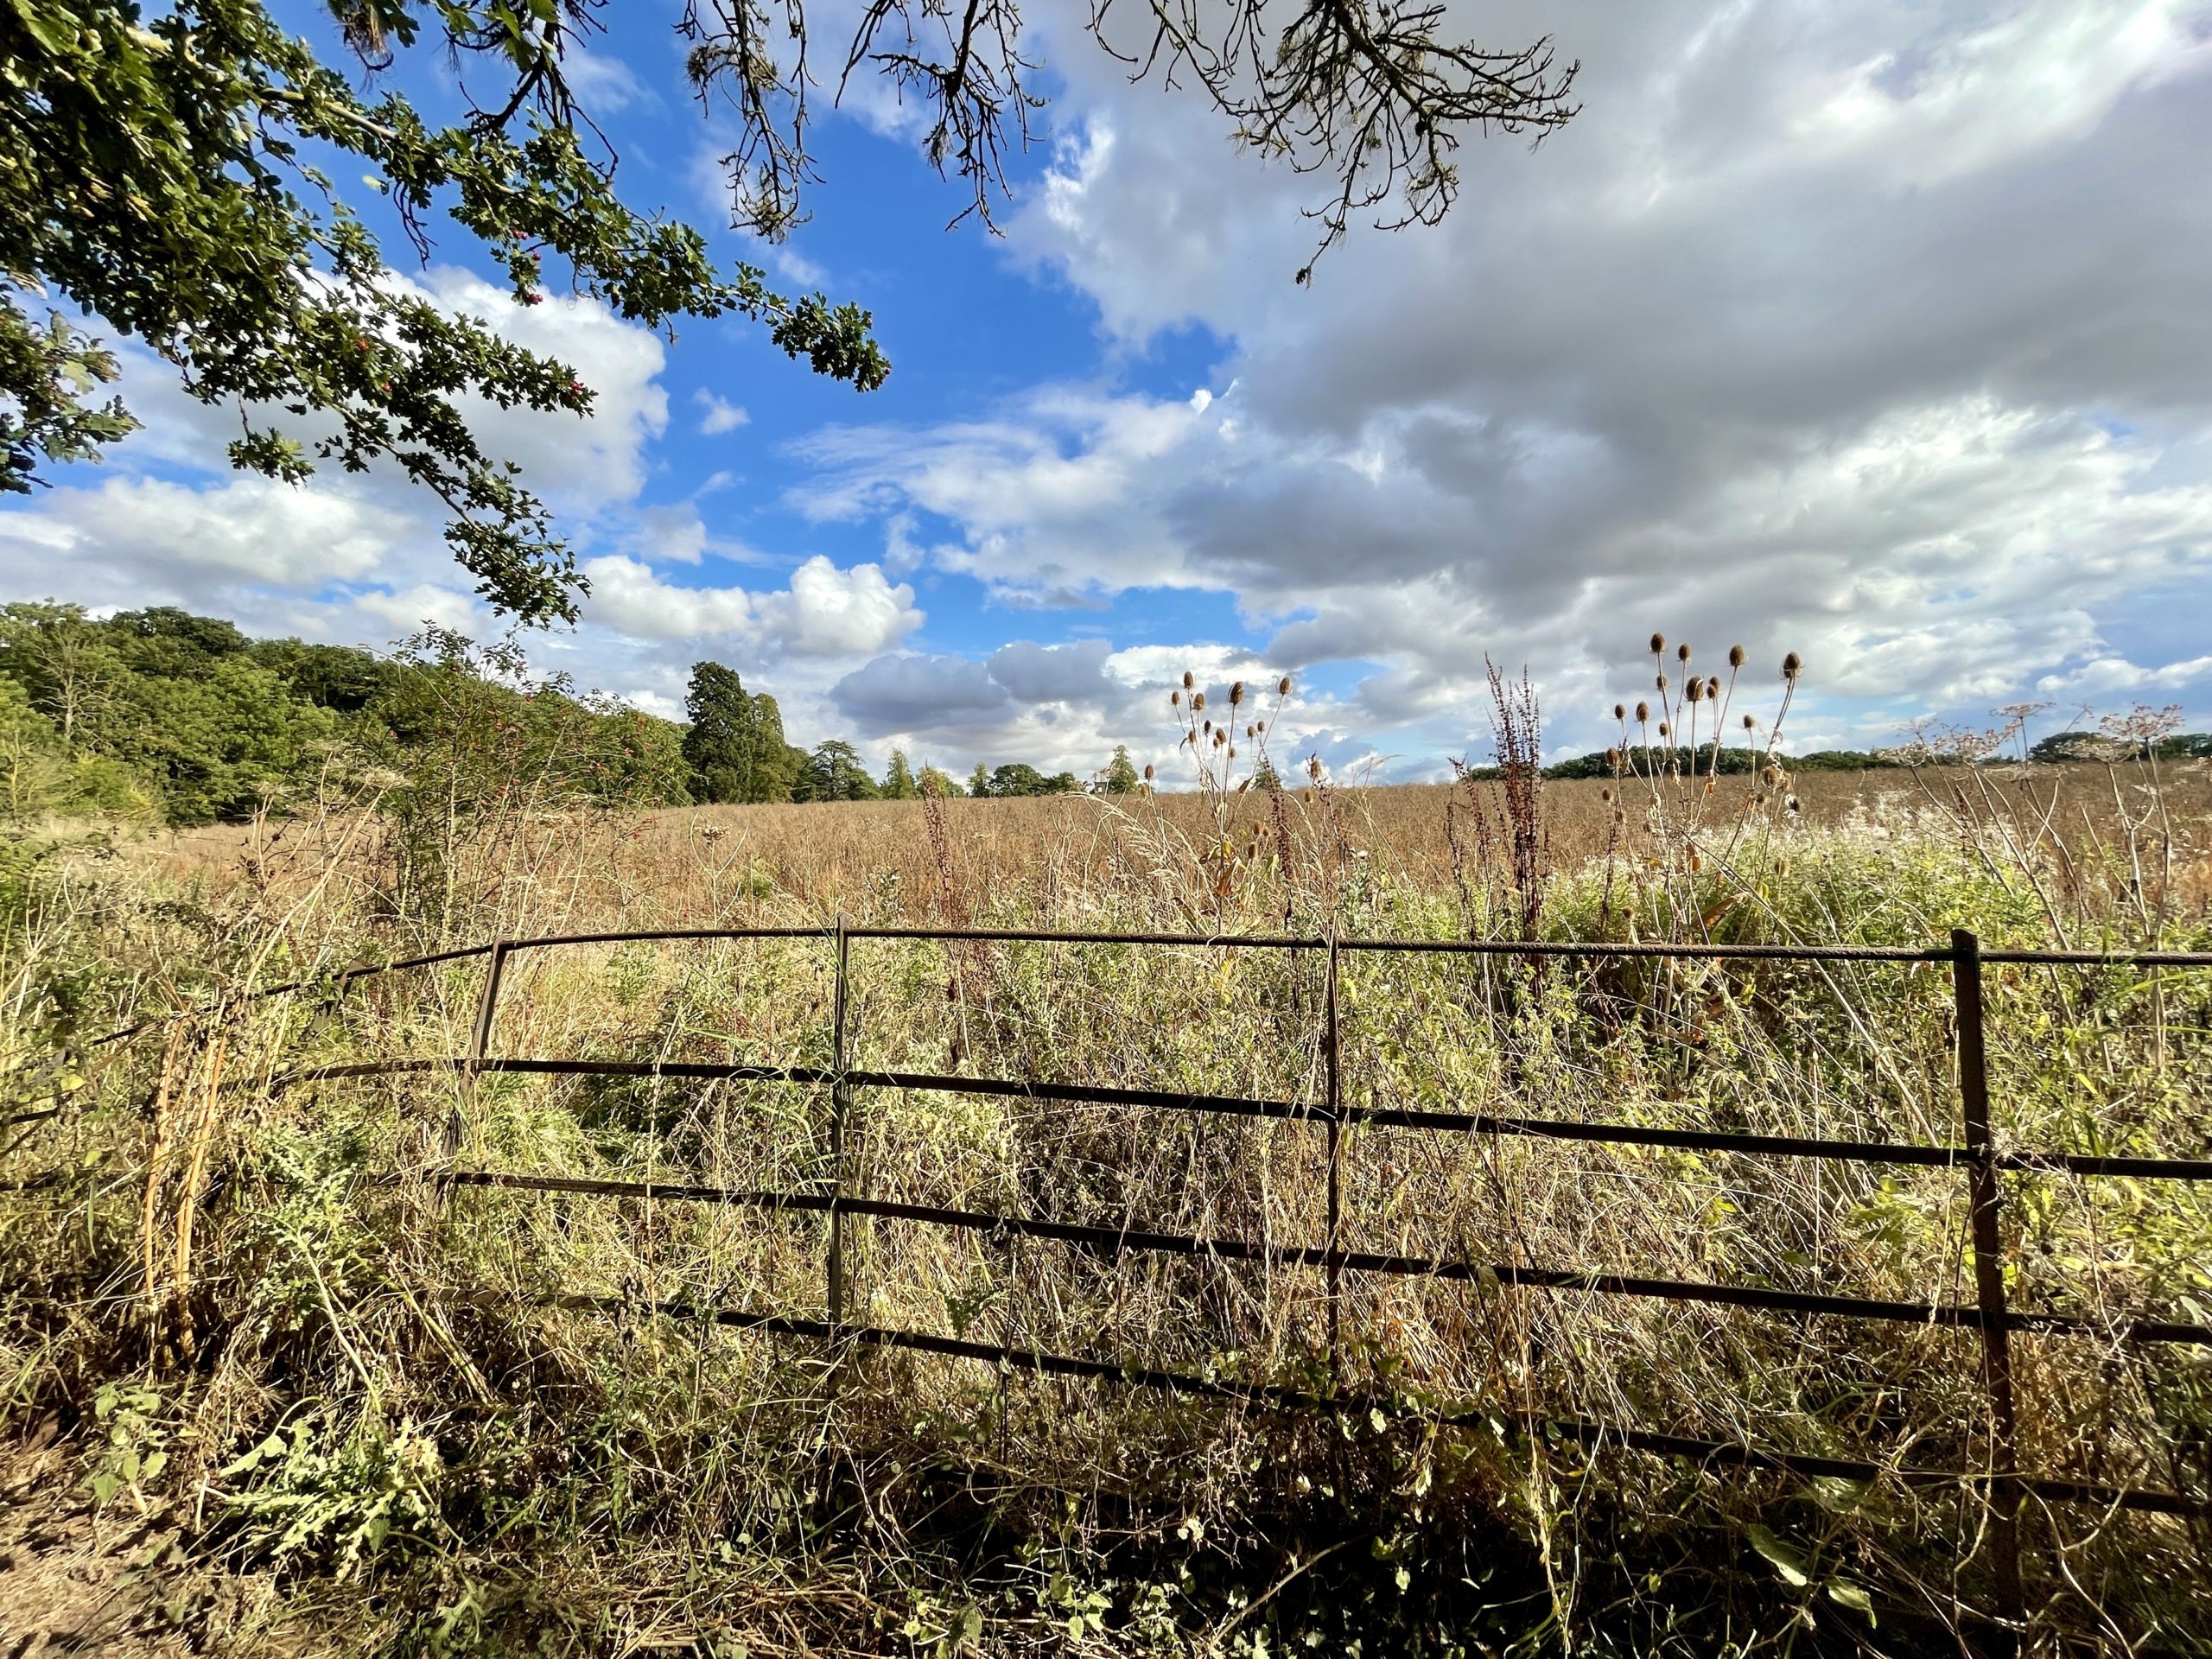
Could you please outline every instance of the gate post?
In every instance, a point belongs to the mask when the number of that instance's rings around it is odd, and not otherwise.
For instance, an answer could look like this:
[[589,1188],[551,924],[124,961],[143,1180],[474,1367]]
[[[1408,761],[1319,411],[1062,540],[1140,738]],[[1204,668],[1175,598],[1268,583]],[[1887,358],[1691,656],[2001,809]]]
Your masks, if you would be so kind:
[[843,1324],[845,1294],[845,1249],[846,1219],[841,1202],[844,1195],[844,1161],[850,1096],[845,1079],[847,1049],[849,941],[842,913],[835,929],[835,975],[832,1017],[832,1066],[829,1147],[830,1200],[826,1273],[827,1321],[834,1327]]
[[1327,945],[1325,1000],[1325,1069],[1327,1125],[1326,1228],[1325,1246],[1330,1377],[1332,1388],[1339,1384],[1341,1368],[1341,1265],[1339,1244],[1343,1149],[1343,1125],[1338,991],[1338,949],[1336,928],[1332,921]]
[[2008,1628],[2007,1648],[2015,1648],[2024,1623],[2024,1600],[2020,1572],[2018,1528],[2022,1494],[2018,1478],[2016,1420],[2006,1306],[2002,1269],[2001,1189],[1993,1157],[1987,1082],[1980,949],[1977,935],[1971,929],[1955,928],[1952,936],[1959,1087],[1961,1097],[1970,1206],[1970,1230],[1980,1326],[1982,1336],[1982,1373],[1992,1414],[1993,1478],[1989,1487],[1999,1614]]

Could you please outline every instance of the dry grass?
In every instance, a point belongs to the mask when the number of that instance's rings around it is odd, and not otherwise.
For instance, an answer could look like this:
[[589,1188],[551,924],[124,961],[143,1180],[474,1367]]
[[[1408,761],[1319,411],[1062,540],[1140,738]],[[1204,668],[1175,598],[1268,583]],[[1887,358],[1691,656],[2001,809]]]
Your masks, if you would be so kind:
[[[626,815],[606,834],[603,870],[567,869],[561,879],[577,885],[565,907],[599,917],[647,917],[673,926],[724,916],[748,896],[770,893],[832,912],[840,905],[912,921],[945,921],[942,884],[920,801],[666,809]],[[2112,842],[2151,785],[2140,768],[2080,766],[1998,768],[1979,776],[1945,768],[1801,773],[1789,785],[1803,823],[1817,829],[1874,823],[1887,835],[1969,836],[1986,829],[1995,804],[2019,823],[2024,842],[2088,851]],[[1128,874],[1129,829],[1193,858],[1216,828],[1207,798],[1184,791],[1143,798],[1070,797],[944,803],[958,880],[979,894],[1003,885],[1039,896],[1058,914],[1055,895],[1080,894]],[[1324,821],[1313,788],[1289,791],[1294,857],[1327,859],[1338,828],[1347,849],[1382,861],[1414,888],[1442,891],[1453,879],[1447,804],[1465,796],[1459,785],[1387,786],[1337,791],[1338,810]],[[230,882],[265,855],[265,830],[216,826],[150,836],[132,850],[166,876]],[[1592,779],[1548,783],[1542,795],[1553,862],[1566,868],[1605,857],[1611,840],[1613,786]],[[2169,766],[2161,784],[2167,810],[2186,827],[2212,823],[2212,765]],[[1230,807],[1239,833],[1270,833],[1265,800],[1248,793]],[[2181,872],[2190,903],[2212,899],[2207,865],[2191,842]],[[1724,777],[1716,786],[1725,805],[1739,806],[1755,794],[1750,780]],[[1634,784],[1618,792],[1634,806]]]
[[[465,964],[369,981],[342,999],[235,1003],[108,1055],[80,1101],[16,1147],[8,1177],[48,1181],[0,1234],[29,1335],[5,1347],[19,1408],[52,1409],[137,1364],[165,1390],[139,1429],[175,1451],[162,1493],[199,1494],[251,1557],[364,1580],[416,1644],[455,1597],[469,1642],[561,1637],[577,1652],[742,1640],[753,1651],[957,1650],[969,1624],[1002,1651],[1215,1653],[1263,1630],[1272,1644],[1618,1643],[1690,1654],[1789,1646],[1807,1619],[1840,1641],[1872,1639],[1854,1597],[1974,1631],[1991,1596],[1986,1515],[1961,1491],[1731,1477],[1522,1435],[1532,1417],[1628,1422],[1832,1456],[1974,1467],[1990,1444],[1971,1338],[1959,1332],[1348,1273],[1338,1382],[1393,1402],[1373,1420],[1299,1421],[907,1354],[860,1359],[671,1321],[558,1312],[556,1293],[821,1313],[822,1220],[693,1204],[429,1189],[456,1112],[468,1164],[514,1172],[811,1192],[829,1179],[824,1091],[766,1084],[417,1075],[273,1088],[292,1069],[462,1051],[482,969]],[[936,921],[1452,936],[1511,931],[1522,903],[1490,791],[1316,789],[1274,803],[1255,795],[487,816],[453,842],[436,918],[391,912],[380,824],[358,813],[173,839],[71,874],[20,933],[18,987],[79,984],[88,1011],[164,1006],[459,938],[711,922]],[[1964,921],[2000,943],[2191,944],[2209,938],[2205,777],[2035,772],[1831,775],[1608,802],[1598,785],[1550,785],[1540,925],[1556,934],[1925,943]],[[1570,969],[1351,955],[1344,966],[1344,1077],[1356,1102],[1872,1140],[1955,1138],[1948,982],[1920,969],[1735,964]],[[1520,1262],[1920,1300],[1970,1299],[1956,1173],[1363,1128],[1344,1137],[1345,1245],[1458,1262]],[[853,1053],[861,1065],[1313,1099],[1319,1087],[1319,954],[871,941],[854,945]],[[1313,1125],[882,1090],[861,1094],[845,1179],[876,1198],[1306,1245],[1325,1233],[1326,1137]],[[1325,1281],[1308,1267],[1140,1255],[875,1220],[856,1228],[853,1312],[882,1323],[1262,1381],[1328,1385]],[[2015,1144],[2203,1158],[2209,978],[1994,973],[1992,1042],[2001,1136]],[[514,958],[493,1047],[503,1054],[827,1064],[830,988],[821,942],[580,946]],[[2096,1319],[2204,1317],[2212,1223],[2206,1190],[2021,1176],[2007,1200],[2018,1300]],[[2190,1350],[2101,1336],[2019,1340],[2024,1456],[2052,1474],[2197,1489],[2212,1478],[2212,1389]],[[2053,1506],[2027,1517],[2036,1636],[2128,1645],[2212,1633],[2201,1535],[2178,1522]],[[10,1034],[20,1056],[48,1046],[24,995]],[[1750,1529],[1806,1564],[1793,1584]]]

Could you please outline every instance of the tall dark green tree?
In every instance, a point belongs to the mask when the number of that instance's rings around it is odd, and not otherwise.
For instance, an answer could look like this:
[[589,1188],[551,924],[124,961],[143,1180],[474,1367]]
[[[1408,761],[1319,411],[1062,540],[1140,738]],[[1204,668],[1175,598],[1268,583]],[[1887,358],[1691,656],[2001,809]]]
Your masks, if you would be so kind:
[[[0,7],[0,488],[22,490],[50,464],[96,457],[137,425],[121,401],[99,390],[118,373],[114,353],[75,319],[144,340],[200,400],[242,412],[232,464],[294,481],[328,461],[351,470],[385,462],[443,502],[452,549],[495,606],[528,620],[572,618],[584,579],[544,507],[503,458],[481,448],[464,412],[468,400],[582,414],[594,397],[567,365],[517,346],[479,319],[448,314],[396,276],[378,238],[344,197],[357,179],[391,204],[418,262],[439,219],[499,267],[524,304],[563,282],[639,322],[743,315],[817,372],[868,390],[889,372],[862,310],[772,293],[758,268],[720,268],[696,229],[632,205],[613,188],[614,164],[567,73],[575,42],[601,26],[594,0],[329,0],[335,37],[319,46],[283,29],[257,0],[10,0]],[[1556,67],[1547,41],[1498,52],[1438,35],[1445,9],[1371,10],[1315,0],[1261,16],[1267,0],[1181,1],[1142,15],[1147,66],[1209,96],[1245,142],[1332,178],[1316,216],[1324,249],[1371,209],[1380,223],[1434,222],[1457,193],[1452,155],[1465,134],[1493,130],[1541,134],[1570,119],[1573,67]],[[975,0],[956,29],[932,0],[883,0],[864,10],[847,73],[880,73],[925,113],[927,153],[973,191],[973,208],[988,219],[1007,145],[1026,139],[1037,98],[1016,7]],[[733,223],[773,240],[802,219],[810,66],[804,0],[709,0],[683,10],[690,91],[729,121]],[[404,56],[421,60],[464,106],[442,125],[379,79]],[[1111,0],[1090,20],[1105,42]]]
[[683,753],[693,773],[692,797],[704,802],[754,804],[791,799],[794,778],[778,705],[771,696],[747,693],[737,672],[715,662],[702,662],[694,667],[687,694],[687,713],[691,723],[683,740]]

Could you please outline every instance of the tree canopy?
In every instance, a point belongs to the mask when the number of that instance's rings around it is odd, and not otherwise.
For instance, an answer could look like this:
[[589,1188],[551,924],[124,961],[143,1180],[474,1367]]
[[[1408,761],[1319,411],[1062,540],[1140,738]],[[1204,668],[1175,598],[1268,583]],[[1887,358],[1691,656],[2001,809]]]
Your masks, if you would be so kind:
[[[10,0],[0,7],[0,489],[24,492],[54,463],[96,458],[138,424],[115,395],[118,358],[94,327],[143,340],[201,401],[238,410],[233,465],[295,482],[328,463],[353,472],[388,464],[444,504],[448,543],[493,605],[528,622],[572,619],[586,578],[515,465],[483,448],[463,415],[463,399],[583,415],[594,396],[568,365],[509,342],[480,319],[450,314],[398,276],[377,234],[315,156],[334,153],[390,205],[418,264],[441,217],[475,241],[526,305],[558,281],[638,322],[742,315],[816,372],[869,391],[890,372],[865,310],[772,291],[759,268],[719,266],[698,229],[632,205],[614,188],[615,162],[567,73],[575,43],[599,28],[599,0],[331,0],[343,69],[251,0],[186,0],[149,15],[131,0]],[[1497,52],[1440,36],[1444,9],[1388,0],[1295,0],[1294,12],[1262,17],[1265,0],[1177,1],[1147,10],[1124,41],[1110,3],[1093,10],[1091,31],[1138,73],[1192,84],[1230,118],[1239,144],[1333,179],[1316,209],[1324,249],[1370,207],[1385,226],[1435,219],[1458,188],[1451,156],[1470,131],[1544,132],[1570,118],[1573,67],[1557,67],[1547,41]],[[875,0],[862,10],[837,83],[875,73],[929,111],[928,156],[968,188],[984,218],[1039,99],[1011,0]],[[733,225],[775,239],[801,219],[813,76],[804,0],[691,0],[682,20],[691,92],[734,117]],[[436,125],[385,79],[406,54],[457,62],[466,113]]]
[[869,776],[852,743],[834,738],[820,744],[803,762],[790,798],[799,801],[824,802],[874,799],[879,797],[879,788]]
[[1125,745],[1116,745],[1110,760],[1099,779],[1097,787],[1101,792],[1118,795],[1135,792],[1141,789],[1142,781]]
[[785,735],[779,708],[772,695],[747,693],[736,671],[712,661],[696,664],[690,682],[686,707],[690,723],[682,740],[682,752],[692,774],[691,793],[696,800],[713,803],[762,803],[790,799],[798,768]]

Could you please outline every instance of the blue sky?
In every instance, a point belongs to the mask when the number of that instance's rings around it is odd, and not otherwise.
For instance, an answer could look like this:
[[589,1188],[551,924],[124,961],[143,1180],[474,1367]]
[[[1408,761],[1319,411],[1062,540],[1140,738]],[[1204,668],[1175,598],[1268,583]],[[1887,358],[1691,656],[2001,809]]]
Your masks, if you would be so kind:
[[[601,395],[592,423],[486,413],[480,423],[557,505],[594,585],[581,628],[531,642],[542,664],[672,715],[692,661],[713,657],[780,697],[795,741],[851,734],[879,764],[893,745],[957,770],[1014,759],[1088,772],[1122,741],[1141,760],[1168,758],[1167,689],[1187,666],[1205,680],[1296,675],[1278,741],[1339,770],[1421,778],[1488,745],[1484,658],[1533,673],[1560,753],[1601,743],[1611,704],[1649,684],[1648,634],[1690,639],[1708,670],[1744,643],[1756,702],[1789,649],[1809,663],[1789,747],[1890,741],[1916,715],[1985,724],[1997,706],[2047,702],[2041,725],[2149,702],[2212,727],[2211,207],[2194,182],[2212,137],[2212,10],[2186,3],[1768,3],[1454,7],[1455,30],[1514,43],[1549,26],[1582,66],[1582,116],[1548,144],[1470,139],[1460,204],[1437,229],[1355,233],[1300,289],[1313,182],[1232,151],[1222,118],[1193,98],[1130,85],[1066,7],[1033,20],[1052,99],[991,237],[921,159],[912,119],[874,91],[818,114],[811,221],[774,250],[715,228],[717,251],[872,309],[894,373],[869,396],[809,376],[742,322],[693,323],[668,342],[560,295],[525,313],[451,231],[410,281],[574,363]],[[236,617],[252,629],[383,645],[425,619],[495,632],[443,550],[435,512],[390,479],[320,478],[296,490],[223,470],[230,416],[194,407],[127,343],[125,389],[149,429],[0,515],[0,593],[117,606],[168,601]],[[578,75],[632,200],[720,227],[716,133],[685,91],[671,10],[617,8]],[[449,99],[428,58],[399,77],[427,105]],[[845,11],[816,9],[817,40],[842,41]],[[299,7],[295,25],[334,50],[321,13]]]

